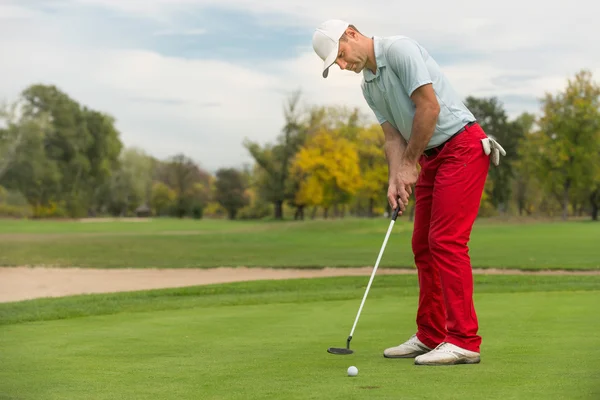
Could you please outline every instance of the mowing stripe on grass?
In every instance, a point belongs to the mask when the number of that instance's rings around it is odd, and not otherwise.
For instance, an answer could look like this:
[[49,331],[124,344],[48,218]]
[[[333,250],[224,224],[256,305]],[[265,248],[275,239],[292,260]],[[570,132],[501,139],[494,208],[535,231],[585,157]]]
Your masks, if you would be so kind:
[[[594,399],[598,392],[598,372],[600,368],[600,321],[595,312],[600,296],[600,291],[560,291],[548,292],[480,293],[477,298],[482,338],[482,363],[474,366],[438,367],[415,367],[412,360],[392,360],[381,357],[383,349],[404,340],[413,333],[417,298],[396,295],[393,287],[370,300],[353,341],[354,356],[336,356],[326,353],[327,346],[343,344],[357,306],[356,299],[306,302],[296,301],[226,307],[202,304],[162,311],[131,312],[74,319],[2,326],[0,362],[0,393],[10,399],[153,399],[317,399],[483,399],[490,400],[523,399]],[[346,377],[346,370],[351,364],[359,367],[357,378]],[[550,283],[547,289],[559,289],[560,284]],[[325,296],[327,285],[316,287]]]
[[[272,223],[265,222],[197,221],[153,221],[139,224],[117,223],[95,224],[24,222],[23,227],[13,224],[14,232],[6,231],[0,242],[0,266],[46,265],[67,267],[130,268],[171,268],[236,266],[282,267],[351,267],[373,265],[389,224],[386,219],[345,219],[332,221],[315,221]],[[471,235],[470,252],[473,267],[492,268],[548,269],[600,269],[600,248],[597,243],[600,232],[600,224],[576,222],[517,224],[495,224],[478,220]],[[412,224],[405,219],[397,221],[379,267],[412,267],[414,263],[411,247]],[[82,232],[81,225],[85,225],[88,233]]]
[[[182,288],[107,294],[98,294],[49,299],[40,299],[0,304],[0,325],[37,321],[74,318],[87,316],[112,314],[123,312],[143,312],[197,307],[284,303],[299,303],[329,300],[359,300],[363,296],[368,280],[364,277],[337,277],[333,278],[299,279],[276,281],[259,281],[197,286]],[[475,285],[475,294],[486,293],[573,291],[587,291],[600,290],[600,276],[577,276],[573,275],[557,276],[531,275],[476,275],[474,279]],[[418,296],[418,283],[416,275],[386,275],[376,277],[369,293],[369,299],[385,296],[394,296],[399,297]]]

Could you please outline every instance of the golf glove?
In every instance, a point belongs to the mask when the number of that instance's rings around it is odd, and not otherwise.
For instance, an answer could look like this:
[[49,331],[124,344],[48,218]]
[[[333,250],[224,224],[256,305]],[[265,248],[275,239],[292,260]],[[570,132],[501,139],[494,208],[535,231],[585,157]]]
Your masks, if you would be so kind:
[[498,142],[491,138],[486,138],[481,140],[485,154],[490,155],[491,153],[491,158],[494,165],[498,166],[500,162],[500,153],[502,156],[506,156],[506,152],[503,148]]

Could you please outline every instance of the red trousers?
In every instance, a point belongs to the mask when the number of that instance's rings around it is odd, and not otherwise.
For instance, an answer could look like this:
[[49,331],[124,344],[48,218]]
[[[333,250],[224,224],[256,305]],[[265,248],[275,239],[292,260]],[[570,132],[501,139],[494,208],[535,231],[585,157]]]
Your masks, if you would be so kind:
[[473,299],[473,279],[468,246],[472,227],[477,215],[489,167],[489,156],[485,155],[480,141],[487,136],[478,124],[474,124],[448,142],[438,153],[427,156],[423,155],[419,161],[421,169],[415,188],[416,201],[412,247],[418,274],[420,292],[417,316],[417,337],[427,346],[433,348],[442,342],[447,342],[471,351],[479,352],[481,337],[477,335],[478,322]]

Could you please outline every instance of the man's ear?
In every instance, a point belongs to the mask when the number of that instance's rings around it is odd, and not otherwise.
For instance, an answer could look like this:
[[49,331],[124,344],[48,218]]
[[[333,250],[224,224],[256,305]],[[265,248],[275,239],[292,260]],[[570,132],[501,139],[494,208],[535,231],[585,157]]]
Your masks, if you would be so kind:
[[345,33],[347,36],[353,39],[356,39],[357,35],[357,32],[351,28],[349,26],[347,29],[346,27]]

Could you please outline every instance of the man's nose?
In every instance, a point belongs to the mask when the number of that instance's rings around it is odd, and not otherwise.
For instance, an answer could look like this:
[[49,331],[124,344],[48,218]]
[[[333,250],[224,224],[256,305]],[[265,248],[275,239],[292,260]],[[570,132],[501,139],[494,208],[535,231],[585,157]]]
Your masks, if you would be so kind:
[[348,64],[343,60],[338,60],[337,63],[339,65],[340,69],[344,70],[347,66]]

